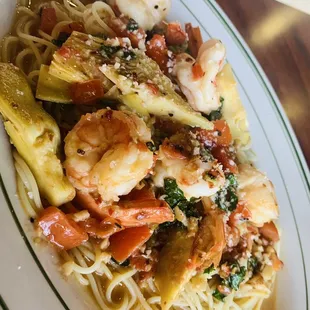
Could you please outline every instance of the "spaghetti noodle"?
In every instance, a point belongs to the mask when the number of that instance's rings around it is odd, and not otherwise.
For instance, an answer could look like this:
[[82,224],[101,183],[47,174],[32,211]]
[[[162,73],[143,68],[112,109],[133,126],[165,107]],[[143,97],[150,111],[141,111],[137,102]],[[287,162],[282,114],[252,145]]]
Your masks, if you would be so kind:
[[[117,270],[120,268],[115,264],[110,264],[110,254],[91,242],[88,242],[75,249],[60,253],[64,260],[63,269],[64,275],[68,276],[73,274],[81,285],[86,286],[90,286],[95,299],[102,309],[114,309],[116,304],[112,297],[114,289],[122,287],[123,293],[122,303],[117,305],[119,309],[137,309],[140,305],[144,310],[156,309],[160,309],[161,298],[152,278],[147,280],[147,285],[141,288],[135,283],[134,276],[137,271],[130,269]],[[268,266],[265,271],[268,275],[269,281],[264,284],[247,284],[241,285],[239,291],[229,295],[229,299],[225,301],[225,304],[215,301],[212,295],[217,284],[212,280],[210,280],[208,275],[202,275],[191,280],[185,287],[183,291],[173,304],[173,309],[189,309],[193,310],[212,309],[218,310],[227,309],[260,309],[264,300],[270,296],[275,274]],[[15,150],[13,154],[15,163],[17,173],[17,178],[18,192],[21,203],[29,215],[35,219],[40,209],[35,207],[35,202],[40,201],[40,196],[33,176],[26,164]]]

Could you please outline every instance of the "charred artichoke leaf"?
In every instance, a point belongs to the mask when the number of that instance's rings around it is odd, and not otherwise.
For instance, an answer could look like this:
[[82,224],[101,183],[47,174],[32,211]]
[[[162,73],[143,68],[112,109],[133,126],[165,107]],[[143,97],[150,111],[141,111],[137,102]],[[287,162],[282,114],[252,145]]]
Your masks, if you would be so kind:
[[180,95],[176,93],[174,85],[168,77],[163,74],[156,62],[147,56],[142,51],[134,50],[135,57],[133,57],[129,60],[122,58],[117,60],[120,65],[110,64],[104,64],[100,69],[121,91],[123,95],[136,94],[141,98],[143,107],[151,114],[161,117],[168,117],[172,120],[194,127],[200,127],[206,129],[213,129],[213,124],[199,113],[193,110],[190,106]]
[[[146,115],[146,112],[161,117],[167,117],[171,119],[193,127],[200,127],[206,129],[213,129],[213,123],[209,121],[198,112],[194,111],[186,101],[175,91],[175,87],[169,78],[163,74],[156,62],[147,56],[141,51],[127,47],[124,49],[116,45],[118,39],[110,39],[104,40],[100,38],[77,32],[73,32],[60,49],[54,53],[53,58],[49,71],[50,74],[69,83],[86,81],[90,79],[100,79],[105,89],[108,90],[115,84],[124,96],[130,95],[136,95],[140,98],[139,102],[132,97],[125,97],[124,104],[128,103],[129,108],[133,108],[140,114]],[[138,103],[142,107],[137,107]]]
[[49,67],[45,65],[41,65],[38,82],[36,92],[36,98],[42,100],[51,102],[62,103],[69,103],[72,101],[69,90],[70,85],[71,84],[50,74],[49,73]]
[[166,310],[170,308],[174,300],[192,276],[194,269],[193,265],[189,263],[190,261],[192,248],[194,240],[194,236],[188,236],[188,232],[185,230],[174,230],[169,236],[168,240],[161,252],[155,275],[155,282],[159,290],[161,297],[161,305],[163,310]]
[[101,45],[105,42],[100,38],[77,32],[73,32],[59,50],[55,52],[49,70],[49,74],[68,83],[79,83],[94,79],[100,79],[105,90],[108,91],[114,84],[99,71],[99,66],[102,65],[104,60],[99,52]]
[[33,173],[38,185],[41,195],[48,200],[51,205],[58,206],[72,200],[75,195],[75,190],[63,173],[62,165],[56,154],[58,153],[60,144],[60,135],[58,126],[52,117],[44,111],[40,104],[35,101],[30,87],[23,73],[17,68],[10,64],[4,63],[0,63],[0,112],[4,119],[4,126],[12,142]]
[[223,68],[218,74],[216,79],[217,83],[218,90],[223,101],[222,112],[223,119],[225,119],[229,126],[235,145],[237,149],[246,147],[248,148],[251,143],[251,139],[249,130],[249,126],[245,109],[242,104],[239,94],[236,81],[230,64],[226,64]]

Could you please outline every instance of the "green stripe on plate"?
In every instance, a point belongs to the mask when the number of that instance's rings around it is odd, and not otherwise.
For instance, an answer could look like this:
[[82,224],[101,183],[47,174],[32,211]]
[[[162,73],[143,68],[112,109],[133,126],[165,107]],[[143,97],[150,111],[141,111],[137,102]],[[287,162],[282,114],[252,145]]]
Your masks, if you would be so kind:
[[13,206],[6,189],[3,180],[1,173],[0,176],[0,186],[4,195],[4,197],[7,203],[7,205],[11,213],[13,218],[22,238],[24,241],[34,261],[52,290],[62,305],[64,309],[69,310],[70,310],[58,291],[49,278],[34,251],[21,225],[15,212]]
[[0,294],[0,305],[2,309],[3,310],[9,310],[9,309],[2,296]]

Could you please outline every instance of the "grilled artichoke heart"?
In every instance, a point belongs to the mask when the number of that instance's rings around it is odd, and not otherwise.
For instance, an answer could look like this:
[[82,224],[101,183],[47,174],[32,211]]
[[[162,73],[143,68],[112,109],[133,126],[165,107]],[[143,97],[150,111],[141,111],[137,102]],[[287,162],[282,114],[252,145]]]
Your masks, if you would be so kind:
[[[136,112],[146,115],[146,113],[161,117],[168,117],[171,119],[193,127],[200,127],[206,129],[213,129],[213,124],[199,113],[193,110],[190,106],[180,95],[176,93],[174,84],[163,73],[155,61],[145,55],[145,53],[134,48],[133,50],[126,39],[113,39],[103,40],[99,38],[76,32],[73,32],[69,39],[64,43],[60,50],[54,53],[52,62],[48,73],[69,83],[78,82],[82,82],[91,79],[100,79],[105,89],[108,90],[112,85],[111,80],[123,94],[121,95],[137,95],[140,99],[141,103],[133,97],[125,97],[124,103],[132,109],[134,104]],[[137,104],[141,106],[137,108]]]
[[61,163],[57,156],[60,144],[60,135],[58,126],[52,117],[44,111],[40,104],[35,101],[30,87],[23,73],[17,68],[10,64],[4,63],[0,63],[0,112],[4,119],[4,126],[11,140],[18,152],[26,162],[34,175],[39,187],[40,192],[52,205],[57,206],[61,205],[73,199],[75,195],[75,190],[64,175]]

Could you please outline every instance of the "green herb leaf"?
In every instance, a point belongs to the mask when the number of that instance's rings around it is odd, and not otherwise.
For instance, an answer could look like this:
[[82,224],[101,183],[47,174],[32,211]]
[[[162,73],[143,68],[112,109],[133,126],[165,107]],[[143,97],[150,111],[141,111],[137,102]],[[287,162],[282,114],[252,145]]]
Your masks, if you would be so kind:
[[135,20],[131,19],[130,19],[127,25],[126,29],[131,32],[132,32],[139,29],[139,25],[138,24]]
[[155,145],[151,142],[147,142],[146,145],[150,151],[155,152],[157,150]]
[[179,45],[169,45],[168,48],[170,50],[175,54],[185,53],[188,47],[188,41],[185,41],[183,44]]
[[238,290],[241,283],[244,279],[246,272],[246,267],[242,266],[243,267],[240,267],[239,271],[234,273],[231,273],[229,277],[225,280],[225,284],[235,290]]
[[218,291],[218,289],[217,289],[213,292],[212,296],[221,301],[223,301],[223,299],[227,296],[223,294]]
[[64,32],[60,32],[57,39],[53,39],[52,42],[55,45],[59,47],[61,47],[65,41],[69,38],[70,34]]
[[215,269],[213,263],[211,266],[205,269],[203,273],[206,274],[208,274],[214,271]]
[[111,46],[102,44],[99,51],[101,55],[102,56],[106,58],[110,58],[117,52],[122,48],[119,46]]
[[219,191],[216,193],[215,198],[215,202],[219,208],[226,212],[229,211],[233,211],[236,209],[238,202],[238,197],[236,193],[236,191],[238,184],[235,175],[234,175],[230,173],[225,176],[227,181],[225,186]]
[[225,175],[226,179],[227,180],[228,180],[230,185],[236,188],[237,188],[238,184],[237,180],[235,175],[231,173],[229,173]]
[[214,157],[212,156],[211,152],[207,147],[203,146],[201,146],[200,149],[200,159],[204,162],[214,161]]
[[136,58],[136,54],[132,51],[127,49],[124,49],[122,58],[123,58],[127,60],[128,57],[130,57],[129,61],[130,60],[134,59]]
[[197,199],[193,198],[189,200],[186,199],[183,192],[178,186],[175,180],[173,179],[166,178],[164,181],[164,192],[166,196],[165,201],[169,204],[171,208],[179,207],[179,209],[183,212],[184,212],[187,217],[199,217],[200,215],[198,208],[196,207]]
[[253,271],[254,274],[257,270],[259,266],[258,259],[255,257],[250,257],[248,260],[247,265],[248,269]]
[[221,106],[216,110],[211,112],[210,114],[206,115],[206,116],[209,121],[213,121],[218,120],[222,118],[222,110],[224,99],[223,97],[220,97]]
[[168,204],[173,208],[180,202],[183,200],[185,200],[185,197],[183,192],[177,185],[176,180],[167,178],[164,181],[164,186],[165,194],[167,195],[165,199]]

